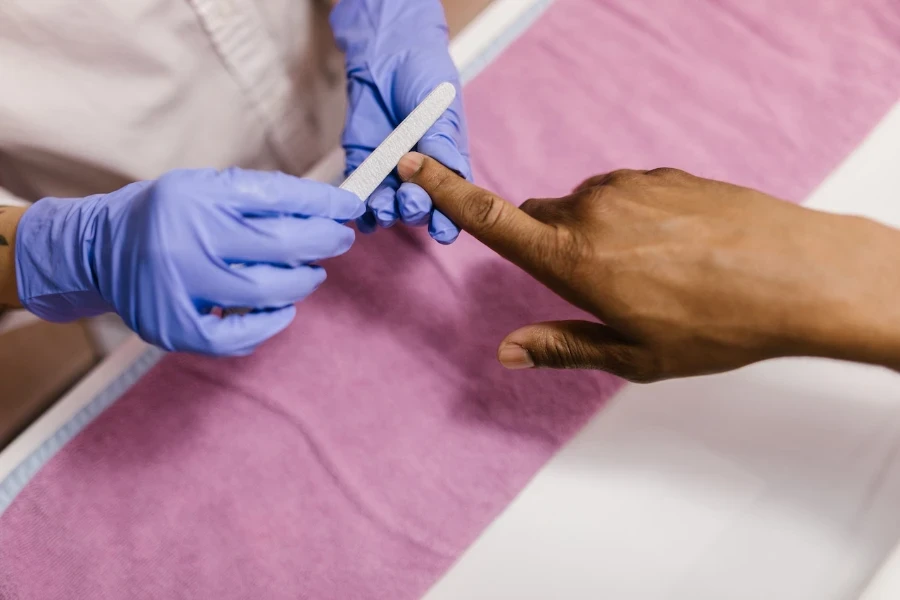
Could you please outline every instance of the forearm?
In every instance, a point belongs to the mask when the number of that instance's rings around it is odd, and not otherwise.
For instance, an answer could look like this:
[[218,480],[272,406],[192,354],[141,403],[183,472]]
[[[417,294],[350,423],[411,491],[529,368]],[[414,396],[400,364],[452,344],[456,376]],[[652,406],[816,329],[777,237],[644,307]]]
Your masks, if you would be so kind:
[[0,308],[16,308],[21,307],[18,296],[17,288],[15,258],[15,244],[16,230],[21,217],[26,209],[21,207],[0,206]]
[[857,351],[857,360],[877,364],[900,371],[900,231],[868,220],[856,219],[860,228],[865,231],[864,245],[860,249],[860,264],[864,271],[862,278],[867,284],[861,291],[858,298],[857,311],[854,315],[855,320],[859,323],[856,338],[848,341],[849,346]]
[[809,268],[830,273],[821,280],[821,301],[817,310],[812,307],[803,320],[806,324],[803,334],[813,346],[813,354],[833,358],[880,365],[900,371],[900,265],[900,231],[863,218],[827,214],[826,238],[833,247],[826,264],[811,264]]

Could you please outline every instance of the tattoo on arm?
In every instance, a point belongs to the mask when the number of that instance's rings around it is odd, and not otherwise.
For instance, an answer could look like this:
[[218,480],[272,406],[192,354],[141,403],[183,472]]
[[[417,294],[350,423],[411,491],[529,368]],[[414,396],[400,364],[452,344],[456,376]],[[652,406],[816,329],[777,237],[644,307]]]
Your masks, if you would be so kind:
[[0,235],[0,246],[9,246],[9,244],[6,238],[2,235]]

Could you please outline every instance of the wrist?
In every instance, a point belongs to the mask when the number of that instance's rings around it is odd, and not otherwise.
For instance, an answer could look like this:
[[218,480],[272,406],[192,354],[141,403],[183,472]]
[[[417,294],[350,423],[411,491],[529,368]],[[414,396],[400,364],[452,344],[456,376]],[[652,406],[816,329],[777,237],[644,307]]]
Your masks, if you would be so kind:
[[21,307],[18,294],[16,275],[15,247],[18,225],[26,208],[0,206],[0,307],[15,308]]
[[822,272],[815,295],[819,308],[808,311],[800,318],[802,335],[806,336],[809,347],[805,354],[880,365],[900,370],[900,272],[897,265],[900,254],[900,231],[864,218],[820,213],[820,218],[827,222],[821,229],[819,260],[807,265],[812,272]]
[[104,203],[103,196],[98,195],[82,199],[45,198],[35,203],[21,216],[16,233],[15,267],[19,301],[23,307],[44,320],[63,322],[104,313],[110,310],[103,300],[96,284],[98,278],[92,265],[95,244],[96,222]]

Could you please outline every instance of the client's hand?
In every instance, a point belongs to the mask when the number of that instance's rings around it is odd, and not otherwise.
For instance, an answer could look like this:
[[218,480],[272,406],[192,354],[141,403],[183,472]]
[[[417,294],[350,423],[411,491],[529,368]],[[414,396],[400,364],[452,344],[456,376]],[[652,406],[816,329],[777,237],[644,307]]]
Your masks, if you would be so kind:
[[498,358],[508,368],[598,368],[637,382],[726,371],[769,358],[793,355],[826,356],[894,366],[900,365],[900,279],[895,265],[900,251],[900,233],[867,220],[812,211],[742,187],[699,178],[677,170],[619,171],[586,180],[569,197],[527,201],[519,208],[463,180],[433,160],[411,153],[400,163],[400,176],[425,188],[439,208],[459,226],[565,298],[603,322],[567,321],[529,325],[510,334],[501,344]]

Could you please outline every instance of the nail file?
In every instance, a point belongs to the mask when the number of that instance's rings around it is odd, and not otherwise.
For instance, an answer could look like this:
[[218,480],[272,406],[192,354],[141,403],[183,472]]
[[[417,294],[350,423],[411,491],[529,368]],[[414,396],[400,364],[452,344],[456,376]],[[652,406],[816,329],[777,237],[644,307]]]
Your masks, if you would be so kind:
[[[396,167],[402,157],[412,149],[450,106],[456,96],[456,89],[451,83],[446,82],[437,86],[363,162],[339,187],[354,194],[364,203],[368,198]],[[236,314],[246,314],[250,309],[238,308],[218,308],[213,310],[213,314],[224,317]],[[240,268],[245,265],[235,264],[231,268]]]
[[402,157],[412,149],[450,106],[456,97],[456,90],[452,83],[446,82],[437,86],[362,163],[339,187],[351,192],[364,202],[392,172],[397,166]]

